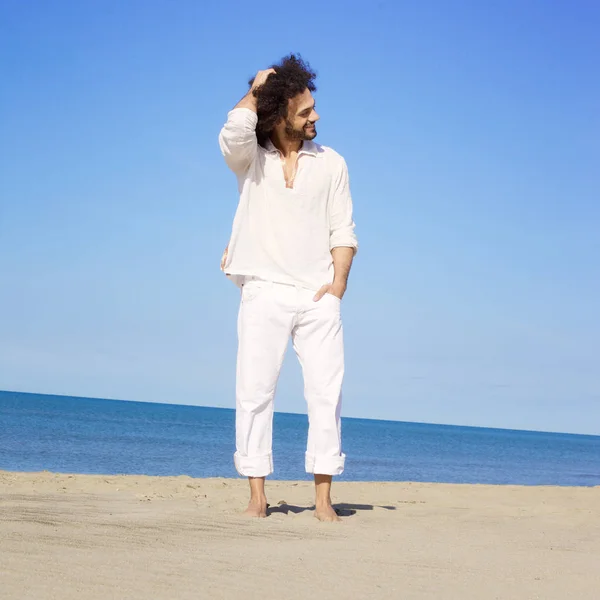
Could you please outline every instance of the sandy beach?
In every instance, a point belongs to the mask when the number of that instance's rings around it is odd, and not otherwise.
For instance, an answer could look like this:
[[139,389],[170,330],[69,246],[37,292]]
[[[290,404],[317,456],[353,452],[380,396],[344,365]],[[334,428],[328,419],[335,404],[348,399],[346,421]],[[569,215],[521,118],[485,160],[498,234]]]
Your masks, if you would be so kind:
[[600,588],[600,487],[588,488],[493,486],[408,483],[337,483],[334,500],[343,520],[338,524],[322,524],[312,517],[312,486],[310,482],[267,482],[272,513],[264,520],[248,520],[238,515],[246,500],[247,483],[243,480],[172,477],[71,475],[48,473],[16,473],[0,471],[0,598],[5,599],[195,599],[202,598],[291,600],[322,597],[333,599],[375,598],[526,599],[597,599]]

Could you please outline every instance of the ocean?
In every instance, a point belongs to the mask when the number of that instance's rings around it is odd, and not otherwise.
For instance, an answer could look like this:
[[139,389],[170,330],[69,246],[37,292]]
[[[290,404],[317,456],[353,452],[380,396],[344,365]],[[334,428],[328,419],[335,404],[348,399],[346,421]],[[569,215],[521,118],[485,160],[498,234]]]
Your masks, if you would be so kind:
[[[232,459],[234,448],[234,411],[230,409],[43,395],[0,391],[0,469],[11,471],[48,471],[68,473],[109,474],[184,475],[195,477],[236,477]],[[600,436],[550,433],[348,418],[342,424],[346,469],[339,481],[393,481],[580,486],[600,486]],[[307,427],[307,415],[276,413],[274,419],[274,479],[297,480],[310,478],[303,470]]]

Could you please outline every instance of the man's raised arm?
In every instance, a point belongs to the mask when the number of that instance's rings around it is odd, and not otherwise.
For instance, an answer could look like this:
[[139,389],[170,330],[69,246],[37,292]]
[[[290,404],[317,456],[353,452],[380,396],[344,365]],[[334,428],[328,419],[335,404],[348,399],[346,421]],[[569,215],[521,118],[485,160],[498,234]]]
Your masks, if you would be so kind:
[[227,122],[222,129],[219,136],[219,144],[227,165],[237,174],[245,173],[256,156],[257,148],[256,127],[258,120],[256,90],[265,83],[270,74],[275,72],[273,68],[263,71],[259,71],[253,81],[249,91],[229,113]]

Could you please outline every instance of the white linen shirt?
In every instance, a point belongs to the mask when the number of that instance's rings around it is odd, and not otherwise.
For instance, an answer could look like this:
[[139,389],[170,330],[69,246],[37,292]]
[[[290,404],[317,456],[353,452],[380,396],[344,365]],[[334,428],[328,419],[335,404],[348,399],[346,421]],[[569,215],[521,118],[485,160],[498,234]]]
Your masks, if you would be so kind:
[[229,112],[227,121],[220,133],[219,144],[227,164],[237,176],[240,196],[226,258],[222,269],[237,285],[241,285],[247,275],[280,283],[286,283],[314,290],[333,281],[333,264],[331,250],[336,247],[351,247],[356,251],[358,247],[352,213],[352,204],[347,167],[343,158],[335,150],[305,140],[299,152],[296,174],[292,188],[287,188],[280,153],[271,142],[264,148],[258,144],[255,131],[258,118],[256,113],[246,108],[236,108]]

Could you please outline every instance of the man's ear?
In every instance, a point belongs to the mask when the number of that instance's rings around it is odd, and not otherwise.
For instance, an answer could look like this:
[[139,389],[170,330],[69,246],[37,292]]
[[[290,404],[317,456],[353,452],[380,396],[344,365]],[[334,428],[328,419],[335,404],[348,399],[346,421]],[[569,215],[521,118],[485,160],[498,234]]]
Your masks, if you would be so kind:
[[299,98],[295,97],[294,98],[290,98],[288,101],[286,118],[292,118],[296,113],[298,106],[298,99]]
[[273,128],[275,130],[280,130],[280,131],[284,130],[286,125],[286,121],[284,117],[279,117],[279,118],[276,122]]

